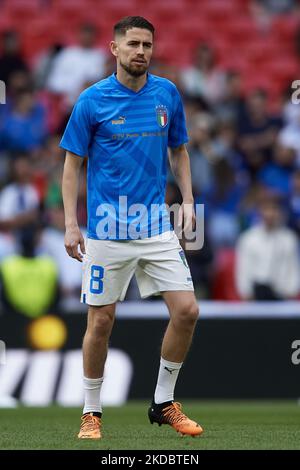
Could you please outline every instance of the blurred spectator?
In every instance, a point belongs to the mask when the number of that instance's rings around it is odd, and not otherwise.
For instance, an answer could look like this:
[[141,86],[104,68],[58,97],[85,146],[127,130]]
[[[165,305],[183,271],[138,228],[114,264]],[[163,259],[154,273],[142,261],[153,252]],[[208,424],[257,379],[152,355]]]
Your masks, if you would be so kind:
[[[202,18],[191,22],[187,48],[195,47],[195,63],[184,69],[176,66],[177,56],[183,64],[179,44],[187,27],[181,28],[181,18],[170,41],[170,54],[152,61],[150,73],[171,78],[183,94],[187,124],[190,136],[188,147],[190,155],[193,187],[196,201],[205,204],[206,235],[204,249],[188,254],[198,297],[206,297],[213,293],[216,277],[219,293],[221,284],[227,293],[216,298],[238,299],[233,290],[234,243],[240,232],[251,227],[260,220],[260,204],[274,194],[283,197],[289,226],[300,236],[300,149],[300,106],[291,102],[291,83],[283,96],[287,76],[297,63],[297,52],[300,48],[300,30],[295,34],[298,11],[294,12],[296,0],[256,0],[241,6],[240,0],[235,0],[240,6],[233,11],[229,22],[214,13],[215,7],[201,10]],[[80,264],[68,259],[73,265],[64,264],[64,257],[61,197],[60,191],[63,160],[63,153],[58,144],[73,102],[82,88],[115,72],[115,62],[111,54],[97,47],[96,28],[89,25],[81,27],[78,45],[64,48],[59,43],[60,37],[52,29],[53,2],[47,1],[49,18],[49,36],[54,40],[46,51],[44,39],[38,30],[45,21],[37,21],[37,30],[31,31],[27,24],[12,17],[8,9],[1,10],[1,26],[16,22],[16,31],[8,31],[0,36],[0,79],[5,80],[7,87],[6,106],[0,106],[0,246],[0,259],[19,251],[18,241],[29,229],[41,203],[41,219],[47,224],[42,234],[43,250],[49,242],[49,251],[56,261],[59,270],[63,293],[71,304],[78,289]],[[26,198],[20,197],[17,183],[10,183],[10,169],[15,153],[29,152],[23,174],[30,173]],[[86,215],[85,161],[80,182],[78,205],[78,217],[81,225],[85,227]],[[173,177],[169,172],[168,179],[167,200],[180,202]],[[280,119],[272,115],[270,109],[276,109],[277,98],[283,106]],[[30,71],[21,52],[19,33],[26,47],[26,56],[31,66]],[[218,279],[218,270],[211,269],[212,251],[214,256],[214,265],[221,267],[222,275]],[[256,89],[246,98],[244,91],[263,86],[267,91]],[[73,21],[67,32],[68,39],[74,35]],[[23,198],[27,201],[23,210],[18,204]],[[130,298],[140,298],[132,288]],[[206,38],[207,44],[199,44],[199,37]],[[40,15],[44,15],[46,10],[41,6]],[[33,93],[33,84],[39,92]],[[32,206],[34,216],[29,215]],[[45,51],[39,55],[34,55],[41,50]],[[209,45],[216,44],[216,50]]]
[[[9,232],[4,232],[0,231],[0,263],[3,258],[15,254],[17,251],[17,246],[14,239]],[[1,225],[1,220],[0,223]]]
[[251,0],[253,1],[249,4],[251,13],[259,31],[267,36],[271,30],[274,17],[282,14],[286,14],[290,13],[295,9],[297,0]]
[[249,8],[252,14],[253,19],[259,32],[267,35],[270,31],[272,24],[272,16],[270,12],[264,7],[263,3],[259,0],[252,0],[249,5]]
[[5,108],[9,107],[10,109],[15,99],[17,99],[18,95],[24,91],[24,90],[31,89],[33,90],[33,82],[31,74],[25,70],[17,70],[12,72],[10,76],[8,81],[7,94],[7,99],[6,103]]
[[245,164],[254,176],[257,172],[271,156],[272,149],[282,122],[277,118],[271,116],[267,109],[267,95],[265,91],[258,89],[251,93],[247,99],[245,111],[241,115],[239,121],[239,146],[245,158]]
[[237,248],[236,282],[240,296],[245,300],[286,300],[294,298],[299,294],[300,288],[300,266],[298,240],[294,233],[284,225],[283,214],[280,206],[276,199],[268,199],[260,206],[261,218],[261,223],[242,234],[238,243]]
[[231,121],[237,123],[239,119],[243,112],[245,105],[244,98],[242,92],[242,82],[241,75],[236,71],[229,71],[226,75],[223,94],[219,101],[215,106],[215,111],[218,117],[223,121]]
[[19,243],[24,231],[27,231],[38,218],[39,201],[38,194],[31,182],[32,180],[33,170],[28,156],[23,155],[19,155],[12,163],[13,182],[5,186],[0,193],[0,230],[2,234],[2,244],[6,239],[8,251],[12,252],[12,246],[14,252],[19,251]]
[[214,52],[208,44],[200,44],[196,50],[194,65],[187,69],[183,70],[181,77],[182,82],[185,93],[196,96],[202,96],[210,103],[218,102],[224,93],[225,81],[224,73],[220,71],[216,65],[216,61]]
[[86,81],[98,81],[103,77],[105,70],[106,53],[100,48],[95,46],[97,37],[96,36],[97,31],[96,27],[90,24],[86,24],[81,27],[79,35],[79,44],[75,46],[65,47],[56,57],[54,61],[53,66],[48,79],[47,85],[50,91],[65,94],[68,98],[70,104],[73,104],[79,94],[82,90],[83,86]]
[[193,124],[194,119],[199,113],[206,112],[211,112],[211,108],[204,98],[200,96],[186,95],[184,95],[184,107],[187,126],[188,130]]
[[[7,130],[8,123],[8,119],[13,115],[16,104],[19,100],[21,95],[28,90],[31,94],[32,90],[32,78],[30,72],[26,70],[19,69],[19,70],[12,71],[9,77],[6,89],[6,105],[0,105],[0,178],[2,181],[3,177],[3,173],[7,173],[7,163],[9,159],[10,146],[6,147],[5,142],[1,142],[2,139],[5,139],[5,134]],[[22,118],[20,121],[21,133],[23,133]],[[9,139],[10,141],[14,138],[12,134]],[[13,129],[9,131],[12,133]],[[14,144],[12,148],[15,148]]]
[[[68,256],[65,249],[64,244],[65,223],[64,222],[64,213],[61,196],[60,192],[54,193],[50,194],[46,203],[47,207],[48,226],[43,231],[41,236],[39,248],[40,252],[49,255],[55,262],[58,269],[60,288],[64,306],[70,307],[74,302],[77,306],[80,297],[82,268],[82,264]],[[85,229],[82,229],[82,233],[85,234]]]
[[212,166],[220,157],[218,153],[218,148],[213,139],[215,130],[216,123],[215,118],[211,114],[203,112],[195,116],[194,117],[190,131],[189,151],[190,157],[190,161],[193,184],[196,194],[194,195],[199,195],[204,191],[208,191],[211,187],[213,183]]
[[57,43],[50,46],[48,50],[45,51],[40,55],[36,58],[33,71],[34,79],[35,84],[38,89],[42,89],[46,87],[47,80],[52,71],[53,66],[55,59],[59,53],[63,48],[62,44]]
[[278,138],[279,141],[282,146],[288,147],[296,152],[297,155],[298,165],[300,164],[300,109],[298,104],[294,104],[289,101],[285,104],[283,115],[285,125],[280,132]]
[[237,173],[239,178],[243,178],[248,181],[245,170],[243,166],[243,158],[240,152],[236,149],[237,132],[236,127],[233,121],[228,120],[222,121],[220,120],[217,125],[216,132],[216,136],[214,140],[216,147],[218,155],[222,158],[226,159]]
[[240,207],[240,228],[242,231],[247,229],[260,222],[261,217],[259,209],[264,200],[274,196],[270,190],[257,181],[250,184],[241,202]]
[[21,253],[18,255],[7,256],[2,262],[0,266],[2,300],[6,307],[30,317],[37,317],[47,312],[56,302],[58,293],[57,270],[55,263],[52,258],[45,256],[37,256],[36,251],[39,235],[39,229],[36,224],[32,224],[29,230],[23,231],[20,240]]
[[222,159],[213,166],[213,173],[214,183],[210,189],[203,194],[203,201],[205,205],[205,217],[209,238],[214,247],[233,246],[235,243],[239,233],[239,222],[238,215],[242,198],[245,194],[247,188],[237,179],[233,169],[227,161]]
[[8,86],[12,73],[19,71],[27,71],[27,67],[22,57],[20,47],[19,36],[16,31],[7,31],[3,33],[2,40],[2,52],[0,56],[0,80],[3,80],[6,84]]
[[291,189],[291,183],[293,172],[295,171],[296,155],[293,149],[277,144],[275,147],[273,160],[267,163],[258,174],[258,179],[263,185],[279,195],[283,197],[288,197]]
[[[164,63],[160,65],[160,71],[157,71],[161,74],[159,75],[162,76],[173,82],[176,86],[177,88],[180,92],[183,95],[184,91],[182,80],[182,75],[180,70],[179,68],[173,65]],[[154,71],[150,73],[156,74],[158,73]]]
[[210,298],[211,293],[210,288],[212,277],[212,266],[214,255],[210,241],[208,236],[204,235],[204,244],[201,250],[190,250],[185,252],[186,258],[190,269],[194,284],[195,290],[195,294],[198,299],[206,299]]
[[289,219],[290,225],[296,232],[299,237],[300,235],[300,168],[294,174],[292,178],[291,190],[290,194],[289,203]]
[[35,153],[31,158],[34,168],[33,178],[36,189],[38,190],[40,199],[44,201],[51,187],[59,187],[60,189],[61,183],[62,173],[64,162],[64,151],[59,147],[60,135],[54,134],[48,137],[41,151]]
[[32,89],[28,88],[19,92],[14,101],[12,108],[8,107],[2,115],[2,119],[0,123],[0,150],[4,150],[12,152],[25,152],[38,149],[43,143],[47,134],[46,123],[46,114],[44,109],[37,100]]
[[294,0],[255,0],[254,4],[255,3],[260,6],[268,12],[274,14],[278,14],[291,12],[296,6],[296,1]]

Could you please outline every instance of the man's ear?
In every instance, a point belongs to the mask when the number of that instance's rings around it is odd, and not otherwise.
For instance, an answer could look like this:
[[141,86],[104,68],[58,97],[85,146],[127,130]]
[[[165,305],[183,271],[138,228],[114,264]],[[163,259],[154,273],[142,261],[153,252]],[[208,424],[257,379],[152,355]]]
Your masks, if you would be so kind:
[[118,56],[118,46],[116,41],[111,41],[110,44],[111,53],[116,57]]

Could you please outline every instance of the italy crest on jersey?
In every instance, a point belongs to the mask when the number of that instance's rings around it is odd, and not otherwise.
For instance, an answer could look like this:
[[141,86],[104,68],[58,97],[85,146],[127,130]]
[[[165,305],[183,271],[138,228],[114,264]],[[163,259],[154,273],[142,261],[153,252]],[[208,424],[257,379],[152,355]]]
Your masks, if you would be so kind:
[[158,105],[156,108],[156,115],[158,124],[163,128],[168,124],[168,112],[166,106],[162,105]]

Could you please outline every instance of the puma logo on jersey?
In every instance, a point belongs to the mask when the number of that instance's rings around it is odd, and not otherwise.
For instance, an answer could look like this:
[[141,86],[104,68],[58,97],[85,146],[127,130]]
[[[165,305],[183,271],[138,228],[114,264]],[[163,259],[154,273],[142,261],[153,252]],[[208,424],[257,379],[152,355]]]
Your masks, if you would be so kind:
[[119,116],[119,118],[115,120],[112,120],[112,124],[115,125],[120,125],[125,124],[125,122],[126,118],[122,116]]

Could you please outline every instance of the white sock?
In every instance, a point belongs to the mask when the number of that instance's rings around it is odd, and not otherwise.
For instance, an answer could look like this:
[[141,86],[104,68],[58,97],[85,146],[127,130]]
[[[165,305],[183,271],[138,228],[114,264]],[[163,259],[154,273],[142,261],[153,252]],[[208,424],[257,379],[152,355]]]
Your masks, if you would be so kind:
[[174,400],[174,391],[177,379],[182,363],[177,363],[171,362],[166,360],[161,357],[158,378],[154,396],[154,401],[157,405],[165,402]]
[[101,413],[102,409],[100,401],[100,394],[101,388],[103,381],[103,377],[101,378],[94,379],[83,377],[84,389],[85,400],[84,405],[83,414],[90,412],[97,412]]

